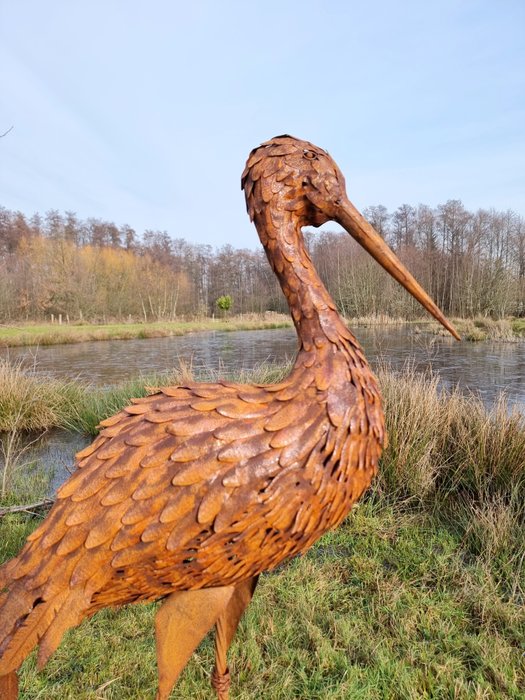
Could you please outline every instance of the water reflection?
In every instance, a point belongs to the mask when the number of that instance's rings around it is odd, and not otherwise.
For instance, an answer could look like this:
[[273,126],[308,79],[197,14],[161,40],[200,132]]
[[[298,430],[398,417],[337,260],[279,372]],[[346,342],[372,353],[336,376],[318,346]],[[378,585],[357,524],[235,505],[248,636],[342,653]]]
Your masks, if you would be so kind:
[[[33,465],[37,467],[38,471],[43,471],[49,476],[48,495],[53,496],[57,489],[68,477],[74,469],[74,455],[92,440],[88,437],[82,435],[61,430],[52,430],[39,435],[29,434],[21,437],[20,442],[16,445],[17,457],[14,467],[23,477],[32,479],[30,470]],[[0,472],[4,466],[4,454],[0,454]]]
[[37,371],[59,376],[76,377],[101,385],[114,384],[139,374],[148,374],[165,371],[177,366],[180,360],[192,365],[195,370],[209,368],[216,371],[238,369],[249,369],[264,361],[279,362],[295,354],[297,343],[295,333],[292,329],[277,329],[273,330],[199,333],[176,337],[90,342],[67,345],[47,346],[39,348],[14,348],[0,349],[0,357],[7,357],[12,361],[22,360],[31,365],[36,364]]

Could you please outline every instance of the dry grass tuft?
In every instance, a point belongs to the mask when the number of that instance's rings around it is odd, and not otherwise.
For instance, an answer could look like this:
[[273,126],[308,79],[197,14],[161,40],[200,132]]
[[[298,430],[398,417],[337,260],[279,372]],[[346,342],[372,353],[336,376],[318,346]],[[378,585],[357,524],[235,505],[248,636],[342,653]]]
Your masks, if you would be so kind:
[[[496,320],[489,317],[480,316],[472,319],[456,318],[450,319],[464,340],[475,342],[489,340],[512,342],[520,340],[523,336],[522,325],[510,319],[500,319]],[[430,321],[428,325],[430,331],[434,334],[449,337],[448,332],[441,325],[434,321]]]
[[30,431],[43,430],[53,426],[63,426],[72,404],[77,400],[81,392],[80,387],[73,382],[66,382],[36,373],[35,368],[26,368],[20,363],[12,364],[4,360],[0,360],[0,432],[16,429]]
[[407,325],[407,319],[405,318],[390,316],[386,314],[370,314],[368,315],[346,319],[349,326],[359,326],[370,327],[378,326]]

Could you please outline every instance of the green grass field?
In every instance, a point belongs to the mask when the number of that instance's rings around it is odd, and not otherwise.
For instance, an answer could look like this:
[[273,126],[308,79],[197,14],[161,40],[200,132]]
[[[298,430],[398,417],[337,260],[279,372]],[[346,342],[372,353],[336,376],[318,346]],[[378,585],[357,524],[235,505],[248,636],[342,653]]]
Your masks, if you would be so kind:
[[[500,584],[488,563],[468,549],[462,537],[427,514],[415,514],[369,501],[356,509],[340,529],[325,536],[305,557],[296,560],[276,572],[264,575],[231,650],[232,699],[257,700],[261,698],[309,700],[458,699],[523,699],[525,677],[523,601]],[[117,611],[107,609],[68,634],[44,671],[36,674],[34,655],[24,664],[21,680],[23,699],[153,699],[156,679],[153,627],[154,605],[136,605]],[[208,679],[214,661],[211,637],[203,643],[185,670],[172,698],[213,698]],[[34,524],[18,514],[2,525],[2,556],[15,553]]]
[[249,314],[221,319],[206,318],[193,321],[183,321],[143,323],[84,324],[80,325],[68,324],[50,324],[0,325],[0,346],[19,346],[50,345],[100,340],[108,340],[178,336],[194,332],[209,331],[229,331],[270,329],[292,326],[291,320],[287,315],[268,313],[266,314]]

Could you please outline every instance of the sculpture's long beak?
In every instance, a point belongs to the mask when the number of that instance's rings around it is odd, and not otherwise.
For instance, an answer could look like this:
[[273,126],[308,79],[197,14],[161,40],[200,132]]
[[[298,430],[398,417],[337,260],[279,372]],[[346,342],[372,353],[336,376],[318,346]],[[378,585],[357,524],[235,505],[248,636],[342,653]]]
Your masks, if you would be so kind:
[[335,220],[347,230],[350,235],[391,275],[411,294],[421,303],[423,307],[451,333],[456,339],[461,340],[460,336],[433,301],[374,229],[351,203],[347,198],[339,204]]

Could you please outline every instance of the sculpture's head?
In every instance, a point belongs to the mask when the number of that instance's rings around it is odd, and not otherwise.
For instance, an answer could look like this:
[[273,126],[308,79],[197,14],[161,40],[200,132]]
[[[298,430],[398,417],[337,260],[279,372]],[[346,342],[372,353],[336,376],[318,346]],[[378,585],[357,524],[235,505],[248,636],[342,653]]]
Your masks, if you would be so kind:
[[337,165],[326,151],[308,142],[284,134],[262,144],[251,152],[240,183],[244,190],[250,219],[257,224],[258,228],[281,220],[283,212],[290,212],[298,226],[317,226],[332,220],[338,223],[361,245],[455,337],[459,339],[457,332],[430,298],[380,236],[352,204],[347,196],[344,177]]
[[245,170],[242,176],[242,186],[245,192],[247,207],[251,220],[264,211],[271,201],[273,208],[281,208],[294,213],[294,217],[299,220],[301,225],[318,226],[334,218],[334,212],[330,212],[330,205],[340,200],[345,195],[345,183],[343,175],[328,153],[310,143],[287,135],[274,138],[253,150],[249,156]]

